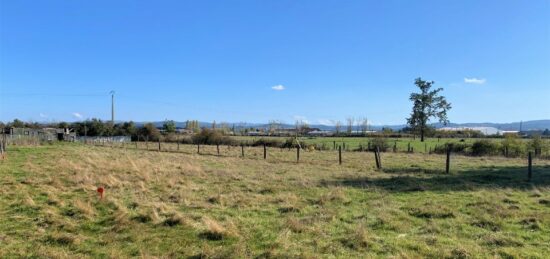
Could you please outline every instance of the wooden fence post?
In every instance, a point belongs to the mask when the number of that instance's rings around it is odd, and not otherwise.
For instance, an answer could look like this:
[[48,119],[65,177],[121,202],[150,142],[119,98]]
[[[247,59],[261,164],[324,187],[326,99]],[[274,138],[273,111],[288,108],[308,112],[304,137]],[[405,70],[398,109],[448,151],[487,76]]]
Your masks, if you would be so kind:
[[220,156],[220,153],[219,144],[216,144],[217,151],[217,155]]
[[7,145],[8,139],[6,138],[8,138],[4,130],[3,132],[3,142],[2,140],[3,157],[4,159],[7,155]]
[[532,177],[532,152],[528,152],[528,180],[530,181]]
[[411,151],[411,146],[409,141],[407,151],[408,152],[410,153]]
[[342,162],[342,146],[339,146],[339,163],[341,166]]
[[333,150],[336,150],[336,141],[333,141]]
[[380,153],[379,146],[376,146],[376,151],[379,165],[379,169],[382,169],[382,163]]
[[200,154],[200,143],[197,143],[197,154]]
[[181,150],[180,149],[180,143],[178,138],[177,143],[177,151]]
[[244,146],[244,144],[241,144],[241,154],[243,158],[245,157]]
[[158,150],[160,153],[161,149],[161,142],[159,137],[158,144]]
[[146,149],[149,150],[148,147],[148,135],[146,138]]
[[447,147],[446,158],[446,174],[449,174],[450,172],[450,158],[451,150],[450,146]]
[[297,158],[297,162],[299,162],[300,156],[300,147],[298,146],[296,147],[297,153],[296,152]]
[[373,153],[375,158],[376,168],[379,169],[381,168],[381,165],[379,159],[378,152],[378,148],[374,148],[376,149],[373,149]]
[[266,144],[263,144],[263,148],[264,154],[263,152],[264,161],[267,157],[267,153]]
[[4,145],[5,133],[3,128],[2,130],[2,137],[0,139],[0,159],[4,159]]
[[377,155],[376,150],[373,150],[374,158],[375,158],[376,168],[379,169],[380,165],[379,167],[379,163]]

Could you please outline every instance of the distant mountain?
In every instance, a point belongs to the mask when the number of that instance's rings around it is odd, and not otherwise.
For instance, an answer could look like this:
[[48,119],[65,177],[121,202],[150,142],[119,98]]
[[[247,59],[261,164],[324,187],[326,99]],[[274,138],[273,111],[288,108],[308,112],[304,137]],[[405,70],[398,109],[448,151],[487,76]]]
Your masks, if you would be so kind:
[[[494,123],[490,122],[476,123],[450,123],[446,125],[439,123],[432,124],[435,128],[448,127],[493,127],[500,130],[520,130],[520,123],[522,131],[550,129],[550,120],[533,120],[529,121],[506,123]],[[242,128],[252,128],[265,129],[269,128],[269,124],[265,123],[226,123],[229,127]],[[398,130],[407,126],[402,124],[400,125],[369,125],[369,130],[380,130],[383,128],[390,128],[394,130]],[[310,127],[317,128],[321,130],[334,131],[335,127],[331,125],[311,124]],[[210,122],[199,122],[200,127],[211,127],[212,123]],[[181,128],[185,127],[186,122],[176,122],[176,127]],[[282,124],[281,128],[294,128],[295,124]],[[157,127],[162,127],[164,121],[158,121],[156,122],[151,122]],[[147,122],[136,122],[136,126],[141,126]],[[359,130],[359,127],[355,126],[354,125],[353,130]],[[344,124],[341,130],[345,130],[346,126]]]

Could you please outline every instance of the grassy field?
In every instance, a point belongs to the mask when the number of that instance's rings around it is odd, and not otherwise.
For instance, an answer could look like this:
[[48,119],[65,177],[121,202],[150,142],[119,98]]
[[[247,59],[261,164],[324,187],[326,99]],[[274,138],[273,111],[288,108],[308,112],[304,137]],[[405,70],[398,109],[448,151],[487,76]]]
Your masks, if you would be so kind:
[[[295,162],[295,150],[269,149],[268,160],[263,160],[263,148],[246,148],[246,157],[240,158],[240,148],[224,148],[219,157],[214,146],[201,146],[201,155],[196,154],[196,146],[181,145],[178,153],[89,146],[74,144],[57,144],[33,147],[10,147],[7,159],[0,162],[0,219],[0,257],[30,256],[59,258],[92,257],[141,257],[238,258],[308,258],[327,257],[348,258],[383,257],[412,258],[424,257],[441,258],[493,257],[512,258],[549,258],[550,252],[550,160],[534,160],[533,180],[526,181],[526,159],[453,156],[451,175],[443,174],[445,157],[437,155],[394,153],[382,153],[383,170],[375,170],[373,153],[345,152],[343,165],[339,165],[334,151],[302,152],[299,164]],[[97,186],[105,187],[105,197],[100,201],[96,191]],[[176,145],[166,145],[162,149],[177,150]]]
[[[392,149],[395,144],[399,151],[408,151],[409,143],[414,152],[421,153],[426,153],[438,146],[446,145],[444,143],[458,143],[462,141],[465,143],[472,143],[480,139],[478,138],[440,138],[442,139],[434,138],[426,138],[425,142],[421,142],[419,138],[387,138],[387,142]],[[351,150],[357,149],[362,145],[365,149],[368,145],[368,142],[373,139],[369,137],[300,137],[299,139],[309,144],[314,144],[325,145],[328,149],[333,149],[335,141],[337,146],[340,145],[345,145],[346,149]],[[261,138],[274,139],[284,142],[289,137],[263,137],[241,136],[236,136],[235,139],[246,142],[253,142]],[[496,142],[502,141],[502,139],[490,139]],[[529,141],[527,138],[522,141]],[[548,143],[550,141],[544,140]]]

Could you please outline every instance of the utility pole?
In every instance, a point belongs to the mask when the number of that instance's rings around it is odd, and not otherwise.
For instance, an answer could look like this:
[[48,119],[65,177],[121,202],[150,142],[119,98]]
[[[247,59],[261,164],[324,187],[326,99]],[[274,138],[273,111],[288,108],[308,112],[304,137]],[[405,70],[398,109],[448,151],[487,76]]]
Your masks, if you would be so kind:
[[115,116],[114,105],[114,97],[115,91],[112,90],[110,93],[112,98],[111,116],[111,122],[114,127]]
[[522,128],[522,121],[520,121],[519,134],[521,134]]

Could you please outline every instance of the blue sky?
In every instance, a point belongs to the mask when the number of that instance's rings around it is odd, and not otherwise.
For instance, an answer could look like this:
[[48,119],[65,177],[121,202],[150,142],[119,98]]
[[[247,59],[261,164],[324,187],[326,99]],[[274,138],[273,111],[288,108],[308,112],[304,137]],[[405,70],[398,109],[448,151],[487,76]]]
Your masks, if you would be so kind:
[[325,123],[350,117],[367,118],[374,124],[402,124],[411,111],[408,95],[415,90],[413,82],[416,77],[434,80],[454,107],[449,113],[450,122],[506,122],[550,118],[550,1],[217,1],[0,1],[0,120],[69,121],[95,117],[110,119],[110,90],[116,91],[116,120],[142,121],[198,119],[202,121],[257,122],[279,120],[291,123],[300,118],[314,124]]

